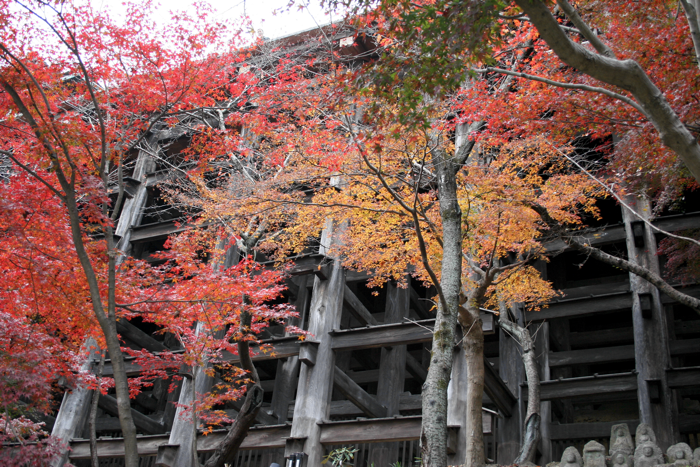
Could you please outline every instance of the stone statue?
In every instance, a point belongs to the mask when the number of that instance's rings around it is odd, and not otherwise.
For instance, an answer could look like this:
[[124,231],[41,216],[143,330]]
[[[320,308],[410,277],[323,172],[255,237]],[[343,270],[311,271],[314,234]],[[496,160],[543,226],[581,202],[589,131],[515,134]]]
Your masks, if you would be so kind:
[[693,453],[693,466],[696,467],[700,467],[700,447],[697,447]]
[[656,444],[657,440],[652,428],[646,423],[640,423],[637,428],[635,437],[636,445],[637,446],[648,443]]
[[631,456],[624,453],[620,451],[614,451],[610,458],[610,460],[612,467],[633,467],[632,458]]
[[605,449],[603,445],[595,441],[590,441],[584,446],[583,453],[583,459],[584,467],[606,467],[605,456]]
[[634,451],[634,446],[630,432],[627,424],[617,424],[612,427],[611,432],[609,453],[612,457],[617,452],[619,452],[629,456],[633,455]]
[[667,451],[667,456],[669,464],[672,464],[678,467],[691,466],[693,459],[693,453],[689,445],[685,443],[679,443],[669,447]]
[[565,450],[561,458],[560,467],[583,467],[583,462],[581,456],[576,448],[572,446],[568,446]]
[[654,443],[647,442],[643,444],[639,444],[636,449],[634,455],[634,467],[651,467],[664,464],[664,458],[661,449]]

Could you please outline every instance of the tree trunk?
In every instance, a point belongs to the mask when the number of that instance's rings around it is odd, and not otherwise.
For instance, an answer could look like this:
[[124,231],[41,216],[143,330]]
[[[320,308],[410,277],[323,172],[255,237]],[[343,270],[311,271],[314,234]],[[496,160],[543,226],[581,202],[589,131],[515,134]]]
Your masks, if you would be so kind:
[[[248,388],[245,401],[227,435],[217,448],[213,456],[206,462],[205,467],[223,467],[228,463],[233,463],[238,453],[238,449],[247,435],[249,429],[255,421],[263,401],[264,392],[260,384],[260,380],[251,356],[249,342],[242,340],[237,344],[240,361],[240,366],[248,372],[249,378],[254,382]],[[248,311],[242,311],[240,318],[240,329],[243,333],[250,332],[252,317]],[[248,303],[248,299],[244,297],[244,303]]]
[[500,326],[509,333],[518,341],[522,348],[522,357],[525,368],[526,376],[528,384],[528,402],[525,420],[525,438],[519,454],[513,464],[521,464],[527,462],[535,462],[536,449],[541,436],[540,431],[540,381],[535,352],[535,346],[528,329],[510,321],[505,314],[501,316]]
[[254,423],[263,401],[263,390],[260,385],[256,384],[248,388],[245,401],[237,416],[235,421],[225,438],[216,449],[212,457],[206,462],[205,467],[223,467],[227,464],[233,464],[238,453],[239,447],[247,435],[249,429]]
[[460,167],[454,167],[452,159],[446,159],[444,152],[436,151],[435,158],[438,175],[440,210],[443,233],[443,254],[440,284],[436,284],[441,292],[441,298],[438,305],[434,331],[430,365],[422,393],[422,408],[423,418],[421,432],[422,465],[433,467],[443,467],[447,465],[447,390],[450,379],[453,357],[453,350],[461,287],[462,251],[462,213],[457,198],[456,172]]

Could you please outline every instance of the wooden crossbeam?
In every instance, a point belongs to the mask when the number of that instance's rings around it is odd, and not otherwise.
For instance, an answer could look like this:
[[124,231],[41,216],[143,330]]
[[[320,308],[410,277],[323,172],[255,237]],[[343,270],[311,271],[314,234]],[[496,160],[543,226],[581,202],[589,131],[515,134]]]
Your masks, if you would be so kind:
[[616,374],[563,379],[552,381],[543,381],[540,383],[541,399],[542,401],[603,394],[609,395],[616,393],[637,391],[637,375],[630,373],[623,373],[621,374]]
[[[602,229],[583,233],[579,236],[588,244],[595,246],[617,242],[624,241],[626,237],[624,226],[609,226]],[[655,219],[653,224],[663,230],[670,231],[682,230],[692,228],[697,228],[700,223],[700,212],[677,215],[667,216]],[[556,252],[570,248],[562,240],[556,240],[545,245],[546,252]]]
[[359,408],[365,414],[370,417],[377,418],[386,417],[387,413],[387,408],[380,404],[375,397],[366,392],[345,373],[341,369],[336,366],[334,373],[334,387],[349,400]]
[[668,386],[673,389],[694,386],[700,386],[700,367],[687,367],[683,368],[673,368],[666,371]]
[[421,321],[373,326],[369,327],[344,330],[336,330],[331,333],[333,336],[332,349],[336,351],[344,351],[374,348],[379,348],[387,346],[404,345],[432,341],[432,329],[435,319]]
[[[291,436],[291,425],[275,425],[271,426],[252,427],[240,448],[244,450],[271,448],[283,448],[287,437]],[[168,445],[170,434],[147,436],[139,435],[137,440],[139,456],[156,456],[159,447]],[[123,438],[114,438],[112,439],[98,439],[97,444],[98,457],[102,458],[117,457],[124,457],[124,451]],[[229,430],[221,429],[214,431],[206,436],[199,435],[197,441],[197,448],[200,453],[213,452],[226,435]],[[89,440],[72,440],[71,447],[70,459],[90,459],[90,453]]]
[[144,348],[152,352],[160,352],[169,350],[166,346],[135,326],[125,319],[119,319],[117,322],[117,331],[122,337],[129,340],[143,348]]
[[[585,364],[608,363],[635,359],[635,353],[634,344],[633,345],[618,346],[569,351],[555,352],[549,353],[549,367],[556,367]],[[700,348],[700,339],[686,339],[682,340],[669,341],[669,345],[671,356],[679,356],[697,353]]]
[[[384,442],[414,440],[420,438],[421,416],[376,419],[321,423],[321,444],[346,444]],[[268,426],[258,426],[250,429],[240,448],[244,450],[285,448],[286,440],[291,436],[291,424]],[[177,449],[179,447],[168,445],[170,434],[159,435],[138,435],[137,442],[139,455],[143,457],[156,456],[161,448]],[[124,458],[124,449],[123,438],[97,439],[97,454],[99,458]],[[205,436],[200,434],[197,439],[197,449],[199,453],[213,452],[227,434],[228,429],[218,429]],[[90,459],[90,448],[88,439],[74,440],[70,442],[71,450],[69,458],[73,460]],[[457,441],[457,427],[448,427],[450,432],[448,450],[453,451]],[[491,434],[491,419],[485,416],[484,429],[485,434]]]
[[[141,430],[149,434],[157,434],[165,432],[165,427],[159,422],[136,410],[132,409],[132,416],[136,427]],[[98,406],[106,412],[112,415],[118,416],[117,400],[109,395],[100,395],[98,403]]]
[[555,424],[550,425],[550,440],[592,439],[599,438],[606,438],[610,436],[612,426],[618,424],[623,423],[627,424],[631,432],[634,432],[639,424],[639,420],[626,420],[622,421],[603,422],[585,423]]
[[348,310],[362,325],[375,325],[379,324],[377,321],[347,285],[345,285],[343,298]]
[[539,321],[563,318],[580,317],[617,310],[630,309],[631,314],[632,300],[632,294],[629,292],[617,292],[619,293],[605,294],[596,296],[566,300],[561,300],[555,303],[550,304],[548,308],[539,311],[527,312],[526,317],[526,321]]

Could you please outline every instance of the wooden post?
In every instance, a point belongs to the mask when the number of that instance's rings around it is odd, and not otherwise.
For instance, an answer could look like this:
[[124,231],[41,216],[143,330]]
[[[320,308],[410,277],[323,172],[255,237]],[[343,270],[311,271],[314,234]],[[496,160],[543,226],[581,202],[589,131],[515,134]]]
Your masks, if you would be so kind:
[[[278,361],[272,398],[271,405],[273,417],[276,417],[279,423],[287,422],[289,405],[293,398],[299,372],[299,360],[298,356],[293,356],[286,359],[282,359]],[[299,292],[294,303],[300,318],[296,318],[290,323],[298,326],[302,325],[301,320],[305,311],[309,296],[307,285],[307,279],[313,276],[306,276],[298,277]]]
[[301,365],[291,435],[287,442],[285,457],[302,449],[306,454],[304,466],[317,466],[321,464],[324,453],[320,440],[321,431],[319,423],[329,418],[331,397],[333,388],[333,374],[335,366],[335,354],[331,348],[332,339],[328,332],[339,326],[342,313],[345,278],[345,272],[340,263],[335,260],[329,280],[325,280],[315,277],[309,313],[309,325],[308,329],[319,343],[316,362],[313,366]]
[[[399,396],[403,392],[406,367],[406,345],[401,345],[390,348],[382,348],[381,355],[377,393],[377,399],[379,403],[387,408],[387,416],[399,415]],[[394,282],[387,284],[387,289],[384,324],[403,322],[404,318],[408,316],[410,303],[410,289],[398,287]],[[378,466],[390,465],[398,460],[398,445],[394,443],[372,443],[369,454],[369,463]]]
[[[145,150],[141,150],[138,155],[132,178],[137,181],[140,182],[133,197],[129,198],[125,196],[123,202],[123,206],[114,235],[121,237],[116,247],[127,254],[129,254],[131,247],[130,239],[131,237],[131,227],[139,225],[143,216],[143,210],[148,198],[147,185],[146,181],[147,175],[155,170],[155,162],[150,151]],[[150,146],[154,145],[150,139],[144,142]]]
[[[51,435],[65,443],[59,455],[51,461],[51,467],[62,467],[68,460],[68,443],[82,432],[89,413],[92,391],[83,387],[76,387],[69,393],[65,394],[61,403]],[[92,354],[86,360],[82,368],[83,371],[89,371],[94,360]],[[95,340],[91,338],[85,343],[86,349],[97,345]]]
[[[168,444],[171,445],[178,445],[179,447],[170,467],[191,467],[194,454],[193,451],[195,440],[195,431],[193,425],[193,419],[191,411],[188,417],[184,415],[185,409],[181,406],[186,406],[192,404],[193,400],[193,384],[195,385],[194,390],[194,394],[204,394],[210,391],[214,382],[214,378],[206,375],[201,367],[197,366],[192,369],[192,375],[185,377],[182,382],[178,402],[179,406],[176,411]],[[200,324],[196,325],[199,329]]]
[[[535,341],[536,353],[539,357],[538,362],[540,370],[540,381],[547,381],[551,379],[549,364],[549,323],[541,323],[539,329],[533,324],[534,329],[530,329]],[[552,456],[551,429],[551,401],[542,401],[540,404],[541,428],[541,437],[539,449],[542,457],[537,461],[538,465],[544,465],[553,461]]]
[[[649,424],[656,433],[657,443],[664,451],[679,438],[678,425],[678,416],[672,391],[668,387],[665,370],[669,367],[670,361],[666,315],[657,289],[643,279],[630,273],[630,287],[633,293],[632,311],[635,354],[635,366],[637,373],[640,422]],[[652,231],[641,219],[650,220],[652,211],[651,203],[647,197],[629,197],[624,199],[634,212],[623,207],[623,216],[629,260],[645,267],[659,274],[656,239]]]
[[[498,418],[498,423],[496,435],[496,463],[503,465],[510,465],[517,458],[521,445],[523,422],[522,391],[521,384],[525,379],[524,368],[521,355],[521,349],[519,344],[499,327],[499,374],[518,401],[513,408],[511,417]],[[518,314],[518,324],[523,325],[521,315],[515,307],[513,311]],[[503,308],[500,312],[506,312]]]
[[466,389],[468,384],[467,363],[464,355],[464,351],[460,345],[459,347],[455,347],[455,351],[452,370],[451,377],[448,387],[448,402],[447,423],[448,427],[453,426],[459,426],[457,447],[456,452],[447,458],[449,465],[460,465],[464,464],[466,457],[466,443],[467,435],[465,432],[466,423],[467,391]]

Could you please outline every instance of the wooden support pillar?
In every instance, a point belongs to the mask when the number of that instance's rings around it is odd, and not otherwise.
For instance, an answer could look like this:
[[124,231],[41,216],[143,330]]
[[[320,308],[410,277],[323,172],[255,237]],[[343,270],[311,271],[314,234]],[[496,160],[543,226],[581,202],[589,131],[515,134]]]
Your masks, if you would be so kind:
[[[674,394],[668,387],[665,370],[669,367],[670,361],[666,315],[658,290],[640,277],[630,273],[630,287],[633,293],[633,329],[638,387],[637,393],[639,406],[640,422],[648,423],[656,433],[658,444],[664,451],[679,438],[677,413]],[[626,240],[629,260],[659,274],[656,239],[652,231],[641,219],[650,220],[652,211],[651,203],[648,198],[630,196],[625,200],[634,212],[623,207],[623,216],[626,232]]]
[[[210,391],[213,385],[214,378],[205,374],[202,367],[197,366],[191,369],[192,374],[184,378],[182,382],[178,403],[178,407],[173,422],[168,445],[178,445],[179,447],[170,467],[189,467],[193,465],[193,460],[194,454],[193,450],[196,437],[196,432],[191,411],[188,416],[184,417],[184,411],[183,406],[191,405],[196,394],[204,394]],[[202,325],[198,324],[198,328]]]
[[[70,392],[65,394],[61,403],[51,434],[65,444],[61,450],[59,455],[52,460],[51,467],[62,467],[68,460],[68,444],[72,438],[78,437],[81,433],[86,423],[89,413],[90,403],[93,392],[83,387],[76,387]],[[82,368],[83,371],[89,371],[93,363],[92,356],[87,359]],[[91,337],[85,344],[87,348],[96,346],[96,342]]]
[[[535,341],[536,353],[538,357],[538,361],[540,372],[539,376],[541,381],[547,381],[551,379],[548,357],[549,357],[549,323],[544,322],[540,326],[532,325],[530,331]],[[551,429],[551,401],[542,401],[540,404],[541,428],[541,439],[539,449],[541,457],[534,461],[539,465],[545,465],[553,461],[552,456]]]
[[332,338],[329,332],[339,326],[343,307],[343,299],[345,279],[345,272],[340,263],[335,260],[329,280],[325,280],[315,277],[309,313],[309,325],[308,329],[319,343],[316,360],[313,366],[301,365],[295,405],[291,436],[287,441],[285,456],[303,450],[306,454],[304,466],[317,466],[321,464],[324,453],[320,440],[321,431],[319,423],[329,418],[331,397],[333,388],[333,374],[335,366],[335,354],[331,348]]
[[143,142],[153,148],[150,150],[141,150],[138,155],[132,177],[135,181],[139,183],[132,197],[124,197],[123,206],[115,232],[115,235],[121,237],[116,247],[127,254],[130,253],[131,245],[130,241],[131,235],[131,227],[139,225],[143,216],[143,208],[145,207],[148,197],[146,182],[146,176],[150,173],[154,172],[156,164],[154,159],[152,153],[157,151],[156,144],[150,138]]
[[[289,405],[294,398],[294,392],[297,386],[300,362],[298,356],[291,356],[286,359],[282,359],[278,361],[271,405],[273,417],[277,418],[278,423],[283,423],[287,421]],[[294,303],[300,318],[294,318],[289,324],[301,326],[301,321],[306,309],[307,304],[310,297],[307,282],[311,275],[306,275],[295,278],[299,289]]]
[[[525,381],[524,367],[521,355],[522,351],[517,341],[499,328],[499,374],[517,400],[511,411],[511,417],[499,417],[497,421],[496,442],[497,446],[496,453],[496,463],[503,465],[511,465],[519,453],[522,436],[523,421],[522,392],[521,383]],[[522,325],[522,320],[519,315],[518,323]],[[513,309],[514,313],[519,310]]]
[[[379,403],[387,408],[387,416],[399,415],[399,396],[403,392],[406,367],[406,345],[401,345],[390,348],[382,348],[381,353],[377,394],[377,399]],[[388,283],[387,290],[384,324],[403,322],[404,318],[408,316],[410,303],[410,288],[400,288],[396,283]],[[394,443],[377,443],[371,445],[369,456],[369,463],[378,466],[390,465],[398,460],[398,445]]]
[[456,445],[456,452],[447,458],[449,465],[460,465],[464,464],[466,457],[466,445],[467,433],[465,432],[466,426],[467,389],[468,383],[467,364],[463,348],[460,346],[454,348],[453,364],[451,378],[448,387],[448,398],[447,423],[448,427],[455,426],[459,427],[458,435],[458,441]]

